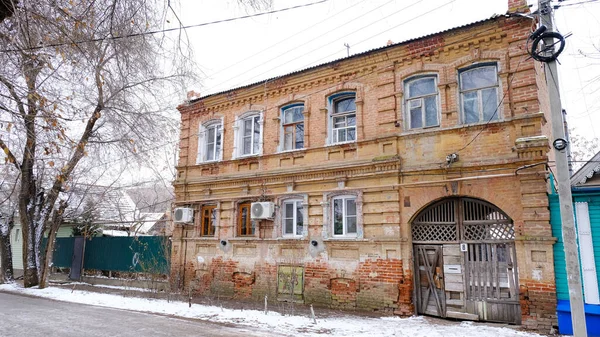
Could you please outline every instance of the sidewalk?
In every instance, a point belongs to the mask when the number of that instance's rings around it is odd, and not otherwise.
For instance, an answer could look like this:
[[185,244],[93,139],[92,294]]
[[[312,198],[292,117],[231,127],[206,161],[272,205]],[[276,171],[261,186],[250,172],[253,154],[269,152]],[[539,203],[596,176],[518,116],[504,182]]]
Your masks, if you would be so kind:
[[164,292],[151,292],[145,289],[102,285],[94,286],[79,282],[58,284],[53,283],[46,289],[31,288],[26,290],[20,284],[0,285],[0,291],[48,298],[63,301],[145,312],[191,319],[195,319],[253,327],[282,334],[292,334],[298,336],[362,336],[366,337],[381,336],[442,337],[469,336],[532,337],[541,335],[520,330],[519,327],[498,324],[452,321],[423,316],[407,318],[392,317],[374,313],[339,311],[321,308],[315,308],[316,323],[311,317],[309,306],[286,303],[269,303],[267,314],[259,303],[237,301],[204,297],[192,298],[191,307],[187,297],[180,294],[171,294]]

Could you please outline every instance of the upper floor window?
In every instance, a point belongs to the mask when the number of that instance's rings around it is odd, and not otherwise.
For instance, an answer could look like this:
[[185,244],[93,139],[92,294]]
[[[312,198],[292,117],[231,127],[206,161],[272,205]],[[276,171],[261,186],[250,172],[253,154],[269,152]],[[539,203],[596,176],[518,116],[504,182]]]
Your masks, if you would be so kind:
[[283,135],[282,150],[292,150],[304,148],[304,105],[294,105],[292,106],[284,107],[282,110],[282,121]]
[[350,142],[356,141],[356,97],[354,93],[347,93],[334,96],[332,99],[332,108],[330,124],[331,140],[331,144]]
[[303,216],[303,209],[302,200],[287,200],[282,203],[283,212],[282,216],[283,228],[283,236],[301,236],[303,232],[304,223]]
[[405,100],[407,124],[409,129],[421,128],[435,126],[439,125],[437,80],[436,76],[427,76],[409,80],[405,82],[405,88],[406,96]]
[[218,161],[222,159],[222,121],[221,121],[207,123],[200,126],[198,152],[197,163],[214,161]]
[[332,204],[333,236],[357,236],[357,217],[356,196],[340,196],[332,198]]
[[240,157],[244,156],[257,155],[261,153],[262,139],[262,118],[261,113],[257,112],[248,114],[241,118],[236,122],[235,131],[236,145],[234,149],[234,157]]
[[499,86],[496,65],[483,65],[461,71],[459,76],[462,117],[463,123],[471,123],[486,122],[499,119],[498,88]]

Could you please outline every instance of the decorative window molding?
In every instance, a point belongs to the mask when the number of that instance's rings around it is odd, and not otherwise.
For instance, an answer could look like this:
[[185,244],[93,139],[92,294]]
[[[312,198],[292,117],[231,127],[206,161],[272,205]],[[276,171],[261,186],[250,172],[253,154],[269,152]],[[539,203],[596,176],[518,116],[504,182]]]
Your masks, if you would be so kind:
[[498,67],[496,63],[483,63],[459,70],[459,94],[460,100],[461,120],[463,124],[485,123],[490,121],[499,120],[501,116],[500,91],[500,83],[498,73]]
[[223,118],[220,119],[214,119],[200,124],[198,136],[198,150],[196,163],[198,164],[223,160]]
[[363,198],[362,191],[354,190],[347,190],[343,191],[337,191],[325,193],[323,197],[323,238],[344,239],[361,239],[364,237],[363,222]]
[[404,97],[405,125],[406,129],[416,129],[439,126],[440,124],[440,101],[438,87],[438,76],[433,74],[431,75],[421,75],[410,78],[404,81]]
[[234,125],[234,144],[232,157],[237,158],[261,155],[263,146],[263,130],[264,120],[262,111],[249,111],[236,118]]
[[289,151],[303,149],[305,145],[305,118],[304,113],[305,109],[304,104],[300,103],[292,104],[282,107],[280,120],[281,120],[281,133],[280,147],[279,151]]
[[356,92],[343,92],[329,96],[328,101],[328,132],[327,143],[331,145],[356,142],[357,138],[357,109]]
[[[275,202],[278,207],[278,211],[276,213],[273,232],[273,238],[283,237],[284,238],[295,238],[300,239],[308,237],[308,226],[309,222],[308,211],[308,194],[295,194],[293,195],[287,195],[276,199]],[[291,220],[291,226],[286,227],[286,223],[290,224],[290,218]],[[292,214],[289,213],[290,204],[292,209]]]

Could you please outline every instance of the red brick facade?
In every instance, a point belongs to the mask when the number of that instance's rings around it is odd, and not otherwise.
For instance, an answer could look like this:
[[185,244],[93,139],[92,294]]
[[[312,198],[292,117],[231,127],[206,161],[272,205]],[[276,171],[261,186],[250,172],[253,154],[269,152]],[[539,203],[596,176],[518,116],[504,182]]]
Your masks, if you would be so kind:
[[[490,19],[446,32],[376,50],[272,80],[191,101],[178,107],[182,118],[178,179],[174,182],[178,206],[195,210],[194,223],[178,225],[173,236],[172,278],[177,285],[196,293],[257,300],[291,299],[317,305],[356,310],[386,310],[406,317],[417,312],[412,224],[421,212],[437,201],[460,196],[484,201],[505,212],[513,223],[519,293],[514,303],[521,303],[522,325],[545,332],[556,324],[552,245],[547,196],[546,164],[548,147],[547,99],[543,69],[526,55],[525,43],[531,31],[532,20],[517,15]],[[498,117],[490,122],[464,123],[458,73],[477,65],[492,65],[497,69]],[[424,75],[435,77],[438,125],[426,128],[411,128],[408,120],[406,82]],[[332,141],[332,101],[338,94],[351,94],[355,101],[355,141],[336,144]],[[283,151],[282,108],[294,104],[303,105],[304,148],[293,151]],[[276,206],[273,218],[254,221],[255,234],[240,235],[239,227],[243,217],[240,204],[270,201]],[[240,120],[255,114],[261,127],[259,154],[240,156]],[[335,234],[334,217],[339,198],[349,198],[356,212],[355,233],[345,236]],[[212,123],[222,125],[222,157],[213,161],[202,160],[205,144],[201,130]],[[286,236],[284,210],[288,201],[295,201],[304,222],[298,233]],[[203,205],[215,206],[215,236],[201,237],[199,213]],[[446,294],[455,304],[465,299],[460,289]],[[458,154],[455,162],[446,162],[447,155]],[[512,7],[522,7],[522,2],[510,1]]]

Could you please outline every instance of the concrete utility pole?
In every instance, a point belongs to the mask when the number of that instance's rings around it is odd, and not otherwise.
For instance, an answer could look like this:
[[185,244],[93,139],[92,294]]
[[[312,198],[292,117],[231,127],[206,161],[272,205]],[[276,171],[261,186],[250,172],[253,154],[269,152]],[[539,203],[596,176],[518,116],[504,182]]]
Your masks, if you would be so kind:
[[[583,300],[579,258],[575,227],[569,170],[566,147],[561,149],[562,145],[566,145],[565,136],[561,103],[558,82],[557,60],[545,61],[545,74],[549,95],[553,136],[553,143],[556,165],[556,174],[560,206],[560,212],[562,223],[562,233],[566,263],[566,268],[568,283],[572,322],[574,337],[587,337]],[[549,0],[539,0],[538,6],[542,25],[546,25],[548,33],[553,31],[552,8]],[[553,38],[549,38],[545,40],[545,46],[551,46],[555,43]],[[551,47],[550,53],[554,52],[555,48]]]

